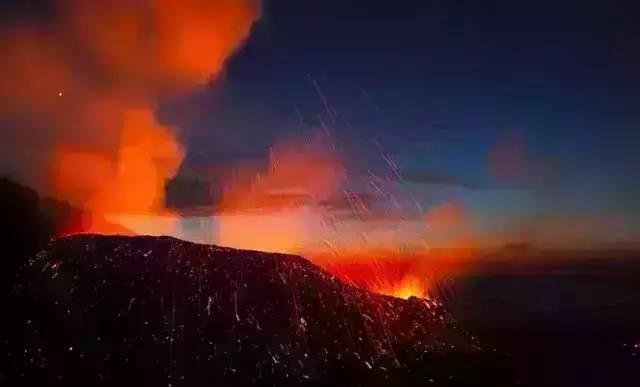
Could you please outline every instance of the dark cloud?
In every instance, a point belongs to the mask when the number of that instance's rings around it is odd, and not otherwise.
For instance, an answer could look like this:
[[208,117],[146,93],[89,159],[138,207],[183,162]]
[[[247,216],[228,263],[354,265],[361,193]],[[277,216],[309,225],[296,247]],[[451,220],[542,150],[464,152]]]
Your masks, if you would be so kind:
[[343,209],[348,210],[352,209],[354,203],[356,202],[368,208],[370,208],[376,204],[385,201],[381,196],[362,192],[356,193],[344,193],[341,195],[336,195],[333,197],[318,203],[329,208],[337,210]]
[[483,187],[482,185],[476,182],[453,177],[448,175],[426,170],[401,170],[399,173],[403,181],[412,183],[425,184],[434,184],[456,186],[469,189],[479,189]]
[[484,187],[482,183],[455,177],[442,173],[429,170],[411,169],[400,169],[396,171],[391,170],[380,172],[382,171],[372,171],[370,170],[365,173],[361,173],[362,176],[373,177],[379,180],[387,182],[399,182],[421,184],[444,185],[464,188],[469,189],[479,189]]

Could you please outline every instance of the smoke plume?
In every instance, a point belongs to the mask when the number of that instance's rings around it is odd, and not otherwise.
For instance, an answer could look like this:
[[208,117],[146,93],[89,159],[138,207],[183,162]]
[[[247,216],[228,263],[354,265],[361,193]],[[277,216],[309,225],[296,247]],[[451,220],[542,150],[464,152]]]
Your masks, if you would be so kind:
[[182,92],[206,82],[220,72],[226,59],[244,40],[260,11],[259,0],[180,0],[102,1],[59,0],[50,4],[53,12],[1,30],[0,46],[4,58],[0,63],[0,122],[3,127],[0,139],[5,156],[0,173],[9,173],[48,194],[67,200],[98,215],[115,212],[144,213],[162,211],[164,182],[174,175],[181,162],[184,150],[177,140],[176,131],[157,122],[154,112],[159,101],[168,95]]

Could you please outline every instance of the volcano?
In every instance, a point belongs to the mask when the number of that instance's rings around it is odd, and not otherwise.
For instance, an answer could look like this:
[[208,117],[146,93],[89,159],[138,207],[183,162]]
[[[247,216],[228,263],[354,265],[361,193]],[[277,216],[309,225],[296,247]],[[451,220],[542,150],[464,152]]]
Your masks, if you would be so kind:
[[3,343],[5,355],[2,378],[12,385],[111,386],[145,385],[152,386],[264,386],[331,385],[390,386],[413,385],[509,385],[512,379],[502,371],[502,357],[484,349],[474,337],[460,328],[438,299],[412,297],[406,300],[376,294],[347,284],[301,257],[196,244],[168,237],[130,237],[81,234],[53,240],[19,270],[8,310],[13,326]]

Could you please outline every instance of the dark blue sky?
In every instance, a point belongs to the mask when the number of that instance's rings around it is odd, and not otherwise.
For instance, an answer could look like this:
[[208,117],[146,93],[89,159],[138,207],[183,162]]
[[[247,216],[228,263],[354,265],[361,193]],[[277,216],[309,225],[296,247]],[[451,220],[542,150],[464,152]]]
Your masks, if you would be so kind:
[[[164,102],[158,113],[162,121],[178,125],[187,146],[186,170],[196,165],[233,165],[248,159],[266,159],[271,145],[291,139],[312,137],[324,124],[331,133],[334,144],[349,171],[350,184],[360,190],[362,174],[369,170],[381,172],[389,168],[382,155],[392,158],[399,168],[405,184],[387,188],[414,198],[426,209],[454,200],[468,210],[478,230],[527,237],[550,230],[574,230],[567,240],[637,240],[640,233],[640,207],[637,203],[640,136],[637,129],[640,122],[640,29],[637,25],[638,8],[633,1],[485,1],[265,0],[262,14],[245,45],[229,61],[222,75],[208,86]],[[52,1],[39,0],[1,3],[0,25],[45,24],[56,18]]]
[[[512,213],[509,225],[525,216],[543,217],[553,212],[596,220],[605,214],[624,220],[626,237],[637,232],[638,167],[640,80],[639,30],[633,2],[424,1],[298,1],[274,0],[265,2],[263,19],[256,25],[246,46],[229,61],[225,74],[215,85],[189,98],[172,101],[164,111],[168,119],[188,128],[189,163],[231,162],[252,157],[266,157],[268,147],[279,139],[307,134],[324,122],[330,127],[337,144],[349,160],[349,168],[356,170],[373,166],[382,148],[391,153],[402,170],[419,177],[414,188],[429,206],[430,192],[450,192],[479,212]],[[524,173],[515,180],[503,181],[493,175],[487,157],[504,138],[515,138],[515,153]],[[315,84],[336,112],[334,123],[329,119]],[[441,187],[444,176],[454,191]]]

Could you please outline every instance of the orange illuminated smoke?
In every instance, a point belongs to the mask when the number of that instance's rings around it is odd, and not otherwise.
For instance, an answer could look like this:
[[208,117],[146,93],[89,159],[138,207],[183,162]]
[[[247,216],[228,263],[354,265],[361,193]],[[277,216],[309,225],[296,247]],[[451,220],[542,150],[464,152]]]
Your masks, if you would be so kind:
[[344,170],[339,161],[326,145],[320,141],[307,143],[291,141],[277,144],[271,149],[267,169],[263,171],[237,169],[226,184],[226,188],[221,203],[217,206],[218,233],[215,238],[216,243],[241,248],[295,253],[301,251],[302,247],[318,236],[325,209],[319,204],[336,192],[344,179]]
[[189,0],[105,1],[100,0],[70,1],[54,1],[55,16],[45,24],[36,18],[0,35],[0,48],[4,54],[0,67],[0,111],[25,124],[25,133],[16,133],[14,137],[26,144],[38,143],[37,155],[44,155],[42,163],[32,160],[15,163],[26,167],[38,164],[38,175],[47,174],[50,178],[49,193],[89,212],[89,221],[81,221],[74,227],[80,231],[114,232],[107,218],[114,219],[113,215],[163,215],[165,181],[173,177],[182,160],[183,151],[174,131],[158,122],[154,114],[159,101],[165,96],[182,92],[206,82],[220,72],[226,59],[247,37],[250,27],[259,14],[259,0]]
[[150,110],[132,110],[124,112],[120,141],[115,155],[89,149],[85,150],[67,145],[59,146],[54,153],[53,168],[53,190],[60,196],[69,198],[98,214],[160,212],[163,206],[163,191],[166,178],[172,176],[176,171],[182,159],[182,149],[169,129],[157,124]]

